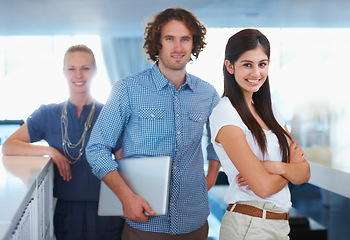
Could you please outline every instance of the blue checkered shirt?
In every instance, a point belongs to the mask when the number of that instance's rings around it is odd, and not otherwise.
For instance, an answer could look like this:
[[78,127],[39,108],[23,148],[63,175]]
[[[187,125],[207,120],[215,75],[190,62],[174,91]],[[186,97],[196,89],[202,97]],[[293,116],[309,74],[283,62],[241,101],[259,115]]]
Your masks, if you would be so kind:
[[[171,234],[179,234],[191,232],[202,226],[206,220],[209,213],[207,189],[203,167],[204,163],[202,148],[202,139],[204,127],[209,126],[208,121],[212,110],[219,101],[219,96],[212,85],[186,72],[186,80],[179,90],[175,89],[174,85],[166,79],[155,64],[152,68],[144,71],[134,76],[116,82],[112,89],[110,97],[101,112],[91,134],[90,140],[86,149],[86,153],[94,174],[101,180],[108,172],[119,169],[109,150],[115,145],[119,137],[123,137],[122,145],[124,158],[151,156],[170,156],[172,160],[172,167],[169,196],[169,207],[167,216],[150,216],[147,222],[136,222],[127,220],[132,227],[145,231],[160,232]],[[217,156],[211,144],[207,148],[207,159],[218,160]]]

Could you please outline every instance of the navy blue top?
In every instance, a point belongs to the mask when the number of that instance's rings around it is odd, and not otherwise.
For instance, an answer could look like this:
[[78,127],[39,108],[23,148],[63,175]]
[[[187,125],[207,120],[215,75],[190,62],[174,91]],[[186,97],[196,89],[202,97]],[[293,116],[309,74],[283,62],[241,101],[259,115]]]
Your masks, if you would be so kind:
[[[87,161],[86,157],[85,152],[77,163],[71,164],[72,178],[69,182],[63,180],[63,179],[59,174],[58,169],[54,163],[54,185],[53,196],[59,199],[74,201],[98,201],[100,184],[100,180],[92,174],[90,165]],[[56,149],[64,155],[62,144],[61,119],[62,110],[65,103],[43,105],[32,113],[27,120],[28,130],[30,136],[31,142],[34,142],[44,140],[52,147]],[[77,115],[77,107],[68,101],[67,107],[68,127],[68,134],[70,141],[74,144],[78,142],[84,131],[84,124],[89,114],[92,107],[92,104],[84,106],[79,119]],[[94,116],[92,122],[92,126],[94,124],[103,106],[103,104],[96,102]],[[69,149],[69,154],[73,157],[77,157],[81,144],[76,149]],[[90,137],[92,127],[86,134],[85,146],[86,146]]]

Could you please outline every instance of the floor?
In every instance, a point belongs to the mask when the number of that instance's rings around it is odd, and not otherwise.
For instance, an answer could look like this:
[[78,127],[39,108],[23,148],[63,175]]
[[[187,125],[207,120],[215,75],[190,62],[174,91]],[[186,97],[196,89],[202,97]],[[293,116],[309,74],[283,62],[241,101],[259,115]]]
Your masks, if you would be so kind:
[[[350,240],[350,199],[341,196],[331,192],[323,190],[310,184],[303,184],[301,185],[290,185],[292,197],[293,206],[298,212],[312,220],[319,226],[321,226],[327,230],[327,240]],[[211,213],[208,219],[209,225],[209,233],[208,240],[219,240],[219,231],[221,218],[219,221],[218,216],[223,215],[222,211],[225,205],[215,197],[222,194],[222,190],[218,188],[219,189],[213,189],[209,192],[209,196]],[[346,183],[344,183],[345,187]]]

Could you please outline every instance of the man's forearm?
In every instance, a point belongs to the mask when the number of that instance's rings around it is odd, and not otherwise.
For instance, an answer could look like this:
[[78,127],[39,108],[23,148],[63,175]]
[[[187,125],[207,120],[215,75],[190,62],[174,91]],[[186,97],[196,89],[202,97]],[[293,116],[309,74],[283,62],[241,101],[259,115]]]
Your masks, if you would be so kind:
[[219,161],[213,160],[209,160],[208,163],[208,169],[206,178],[207,186],[208,190],[215,184],[219,170],[221,165]]

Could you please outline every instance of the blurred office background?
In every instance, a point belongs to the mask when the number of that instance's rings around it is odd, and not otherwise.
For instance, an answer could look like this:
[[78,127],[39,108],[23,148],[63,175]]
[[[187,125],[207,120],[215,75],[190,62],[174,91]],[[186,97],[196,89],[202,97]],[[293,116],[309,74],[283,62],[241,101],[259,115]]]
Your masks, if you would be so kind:
[[[273,101],[285,118],[289,128],[297,142],[305,147],[328,146],[346,148],[348,145],[346,140],[350,132],[347,126],[350,116],[349,101],[347,97],[350,82],[347,76],[348,55],[350,48],[350,29],[292,28],[258,28],[268,37],[271,43],[271,51],[270,78]],[[142,38],[136,39],[125,39],[119,43],[123,46],[130,44],[129,48],[124,48],[111,56],[105,54],[115,50],[115,46],[110,48],[100,43],[106,42],[103,36],[93,35],[74,35],[70,36],[0,36],[0,102],[1,106],[0,120],[9,120],[26,119],[30,113],[42,104],[63,101],[68,97],[65,80],[62,73],[63,55],[66,49],[73,44],[83,43],[91,47],[97,56],[98,72],[92,86],[92,92],[96,99],[102,102],[107,100],[112,83],[119,79],[148,67],[152,64],[146,61],[146,57],[142,52]],[[222,70],[224,50],[227,39],[242,28],[208,28],[207,46],[198,59],[189,64],[187,68],[189,72],[199,76],[213,84],[221,95],[223,90]],[[139,50],[137,54],[130,54],[124,49]],[[133,65],[139,62],[139,67]],[[111,64],[111,57],[115,65]]]
[[[263,1],[215,0],[168,1],[154,0],[149,1],[135,0],[126,1],[98,0],[27,1],[23,0],[12,1],[0,0],[0,146],[40,104],[65,101],[68,97],[65,80],[62,74],[63,54],[70,45],[82,43],[88,45],[95,52],[98,68],[98,72],[92,86],[92,93],[99,102],[106,102],[113,82],[151,66],[151,62],[147,61],[142,49],[144,26],[153,14],[166,8],[176,6],[184,7],[194,12],[208,28],[206,49],[187,68],[188,72],[203,78],[215,86],[219,94],[223,92],[222,70],[224,50],[227,39],[242,28],[251,27],[260,29],[270,39],[271,49],[270,78],[273,101],[284,117],[293,136],[303,148],[332,148],[334,153],[347,154],[349,134],[350,111],[349,100],[350,78],[348,72],[348,66],[350,51],[350,2],[345,0],[315,0],[307,1],[267,0]],[[328,231],[328,239],[345,239],[350,235],[349,222],[349,199],[309,184],[301,186],[291,186],[294,192],[293,203],[296,209],[325,227]],[[332,163],[334,167],[342,168],[345,159],[340,156]],[[216,230],[211,230],[212,238],[216,237]]]

